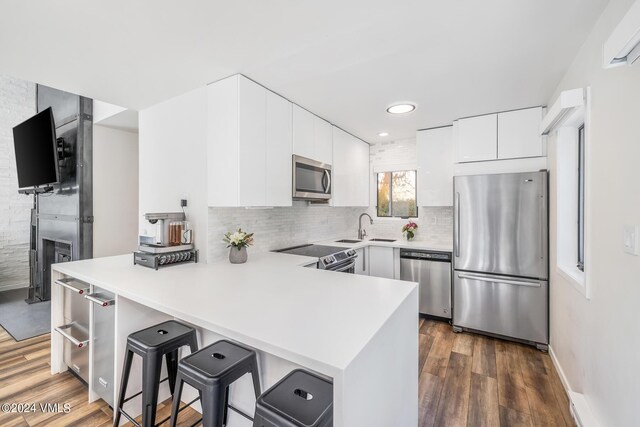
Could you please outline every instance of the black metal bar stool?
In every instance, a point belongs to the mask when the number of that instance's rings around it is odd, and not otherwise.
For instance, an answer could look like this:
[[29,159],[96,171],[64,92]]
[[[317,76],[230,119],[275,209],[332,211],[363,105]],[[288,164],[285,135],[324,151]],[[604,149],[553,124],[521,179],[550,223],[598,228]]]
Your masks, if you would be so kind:
[[[160,383],[168,380],[171,394],[174,394],[178,363],[178,350],[184,346],[189,346],[192,353],[198,350],[196,330],[173,319],[133,333],[128,336],[117,408],[113,426],[118,427],[122,414],[135,425],[140,426],[132,417],[123,410],[124,403],[142,394],[142,427],[153,427],[155,423],[157,403]],[[142,391],[126,398],[126,391],[134,353],[142,357],[142,366],[143,372]],[[160,379],[163,355],[166,360],[168,377],[164,379]]]
[[[230,341],[222,340],[203,348],[179,361],[176,383],[177,387],[173,400],[170,426],[175,427],[178,415],[183,383],[187,383],[199,391],[202,408],[202,426],[207,427],[221,427],[227,424],[228,412],[229,408],[248,419],[253,420],[250,416],[233,407],[229,403],[229,386],[247,373],[251,373],[256,399],[260,394],[260,385],[257,360],[255,351]],[[186,405],[192,404],[195,400]]]
[[333,386],[332,382],[302,369],[298,369],[291,372],[272,387],[263,393],[257,400],[253,427],[328,427],[333,426]]

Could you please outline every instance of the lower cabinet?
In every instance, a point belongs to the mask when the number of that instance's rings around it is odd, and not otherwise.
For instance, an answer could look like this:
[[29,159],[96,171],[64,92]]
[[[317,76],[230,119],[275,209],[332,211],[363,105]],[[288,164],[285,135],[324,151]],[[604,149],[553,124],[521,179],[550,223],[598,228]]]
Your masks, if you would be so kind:
[[369,275],[369,262],[368,258],[369,252],[369,248],[361,248],[356,250],[357,256],[355,268],[355,274],[364,275]]
[[369,264],[369,275],[372,276],[393,279],[395,278],[395,265],[394,248],[390,247],[370,246],[368,249],[369,254],[368,258]]

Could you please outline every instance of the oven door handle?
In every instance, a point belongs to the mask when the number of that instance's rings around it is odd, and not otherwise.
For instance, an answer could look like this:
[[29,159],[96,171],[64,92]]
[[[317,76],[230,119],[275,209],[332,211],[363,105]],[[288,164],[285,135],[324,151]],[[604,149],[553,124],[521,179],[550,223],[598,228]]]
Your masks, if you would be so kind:
[[330,271],[343,272],[348,270],[354,267],[356,262],[354,259],[353,261],[349,263],[345,266],[335,269],[329,269]]

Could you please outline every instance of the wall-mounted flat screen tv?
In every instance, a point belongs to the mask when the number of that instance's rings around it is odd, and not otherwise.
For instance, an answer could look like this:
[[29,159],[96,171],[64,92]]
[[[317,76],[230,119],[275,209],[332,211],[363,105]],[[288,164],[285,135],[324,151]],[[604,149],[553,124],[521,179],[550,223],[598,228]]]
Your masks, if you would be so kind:
[[18,184],[20,189],[49,185],[59,182],[59,174],[55,125],[52,109],[48,108],[13,128],[15,152],[17,168]]

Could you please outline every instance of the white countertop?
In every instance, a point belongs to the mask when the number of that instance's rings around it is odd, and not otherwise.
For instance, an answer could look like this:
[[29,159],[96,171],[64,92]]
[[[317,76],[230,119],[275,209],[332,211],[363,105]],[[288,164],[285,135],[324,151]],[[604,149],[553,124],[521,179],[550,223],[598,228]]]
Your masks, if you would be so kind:
[[[332,376],[345,369],[376,334],[403,301],[417,291],[416,283],[305,268],[301,267],[317,260],[309,257],[272,253],[250,253],[247,264],[233,265],[227,262],[189,264],[167,267],[157,271],[133,264],[132,254],[72,262],[54,265],[53,269],[113,292],[118,295],[264,351]],[[377,244],[395,246],[384,242],[370,242]]]

